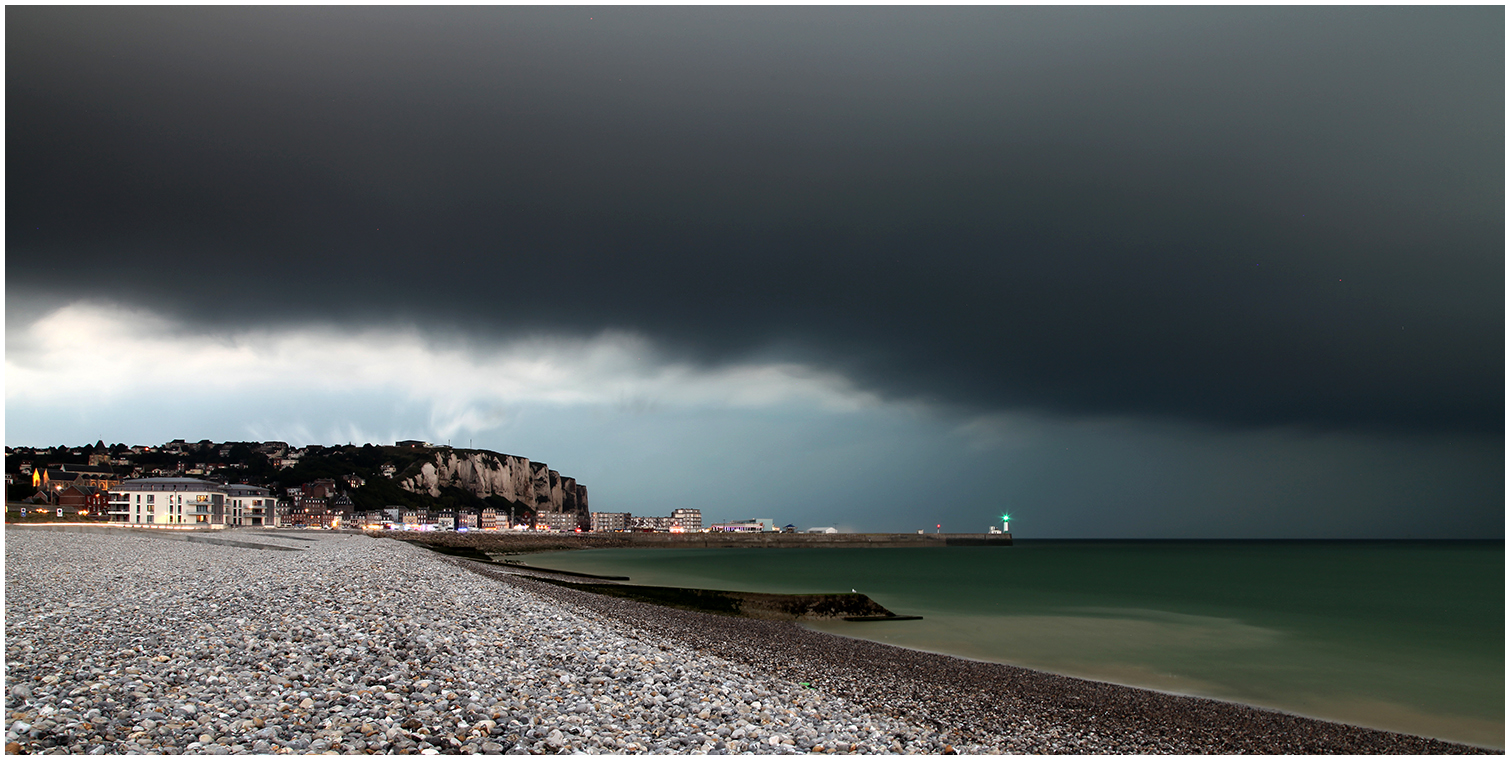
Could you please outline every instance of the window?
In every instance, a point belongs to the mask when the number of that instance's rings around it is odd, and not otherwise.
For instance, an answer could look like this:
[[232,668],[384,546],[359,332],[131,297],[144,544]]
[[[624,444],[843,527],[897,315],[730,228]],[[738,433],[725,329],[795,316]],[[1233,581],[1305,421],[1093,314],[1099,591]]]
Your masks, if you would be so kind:
[[154,502],[154,494],[147,494],[146,500],[149,505]]

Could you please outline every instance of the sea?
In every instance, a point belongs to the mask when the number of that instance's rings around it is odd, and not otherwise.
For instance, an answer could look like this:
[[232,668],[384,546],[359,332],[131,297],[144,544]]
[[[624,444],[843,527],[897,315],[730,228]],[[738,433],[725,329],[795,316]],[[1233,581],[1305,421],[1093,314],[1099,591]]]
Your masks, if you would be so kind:
[[886,549],[621,549],[562,552],[534,556],[529,563],[550,568],[629,577],[638,584],[783,593],[862,592],[898,615],[921,615],[921,620],[874,622],[807,622],[808,628],[905,647],[1169,692],[1244,703],[1307,716],[1501,749],[1505,747],[1505,561],[1503,541],[1086,541],[1018,540],[1014,546]]

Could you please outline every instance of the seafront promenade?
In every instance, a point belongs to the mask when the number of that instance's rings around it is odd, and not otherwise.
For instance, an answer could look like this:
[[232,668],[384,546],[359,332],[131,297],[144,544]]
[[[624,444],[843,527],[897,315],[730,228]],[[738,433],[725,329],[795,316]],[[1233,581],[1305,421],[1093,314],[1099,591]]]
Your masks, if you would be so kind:
[[790,623],[725,617],[638,604],[512,575],[506,568],[444,556],[405,543],[336,532],[243,530],[216,534],[237,544],[174,540],[128,531],[70,532],[11,527],[6,533],[7,753],[504,753],[645,753],[1244,752],[1455,752],[1471,748],[1198,699],[1179,697],[905,650],[803,630]]

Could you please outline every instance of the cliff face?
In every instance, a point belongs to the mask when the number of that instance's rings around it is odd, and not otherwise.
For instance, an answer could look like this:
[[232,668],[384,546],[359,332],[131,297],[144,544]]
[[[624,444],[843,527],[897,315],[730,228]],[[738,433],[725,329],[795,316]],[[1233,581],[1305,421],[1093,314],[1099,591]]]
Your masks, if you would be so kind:
[[432,461],[422,463],[418,473],[401,479],[397,485],[408,491],[439,497],[441,487],[458,487],[479,497],[498,496],[532,506],[539,512],[566,512],[584,514],[588,511],[586,487],[577,484],[573,478],[563,478],[544,464],[521,457],[485,451],[460,451],[444,449],[436,452]]

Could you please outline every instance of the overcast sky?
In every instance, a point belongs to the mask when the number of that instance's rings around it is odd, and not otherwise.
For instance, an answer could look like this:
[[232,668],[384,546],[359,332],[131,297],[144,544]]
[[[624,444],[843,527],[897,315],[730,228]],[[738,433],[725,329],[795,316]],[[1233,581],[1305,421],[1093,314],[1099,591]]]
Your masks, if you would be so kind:
[[971,8],[133,8],[6,7],[6,444],[272,439],[325,444],[419,438],[527,455],[587,484],[594,509],[651,514],[698,506],[712,519],[753,517],[862,530],[984,530],[1005,510],[1018,537],[1504,537],[1504,11],[1503,7]]

